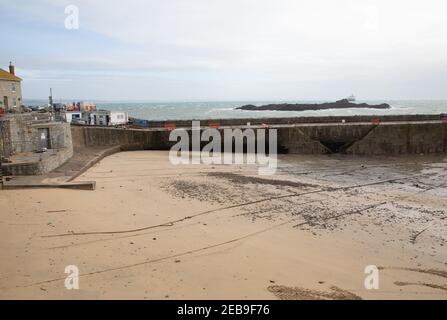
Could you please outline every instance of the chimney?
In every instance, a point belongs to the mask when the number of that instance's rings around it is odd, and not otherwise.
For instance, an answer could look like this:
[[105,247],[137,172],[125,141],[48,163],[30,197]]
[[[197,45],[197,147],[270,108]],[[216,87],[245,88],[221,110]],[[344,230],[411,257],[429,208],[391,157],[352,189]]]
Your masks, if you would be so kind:
[[13,64],[11,63],[13,62],[10,62],[9,69],[10,74],[15,75],[15,68]]

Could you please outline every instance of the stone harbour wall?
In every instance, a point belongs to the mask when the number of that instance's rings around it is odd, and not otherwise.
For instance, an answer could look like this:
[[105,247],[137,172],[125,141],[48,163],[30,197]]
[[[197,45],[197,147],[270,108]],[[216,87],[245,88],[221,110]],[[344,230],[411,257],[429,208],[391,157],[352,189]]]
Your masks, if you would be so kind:
[[50,150],[41,155],[38,159],[26,162],[14,163],[3,163],[2,166],[3,174],[6,175],[16,176],[27,175],[42,175],[52,171],[57,168],[68,160],[73,156],[73,149],[67,148],[56,150]]
[[[402,122],[398,123],[394,122],[376,124],[368,123],[354,123],[350,122],[344,123],[302,124],[286,126],[269,126],[278,130],[278,150],[283,153],[302,154],[319,154],[340,153],[362,155],[391,155],[447,152],[447,122],[434,121]],[[125,149],[169,150],[175,142],[169,140],[169,131],[165,129],[152,129],[147,130],[81,126],[72,126],[73,143],[76,149],[85,146],[107,146],[118,145]]]
[[[5,175],[35,175],[47,173],[55,169],[72,157],[73,153],[73,148],[70,124],[63,122],[58,122],[52,121],[48,113],[26,113],[24,114],[18,114],[8,115],[3,118],[1,122],[7,122],[7,127],[0,140],[0,148],[5,156],[10,161],[2,163],[2,168]],[[42,132],[48,133],[47,140],[48,143],[42,143]],[[48,149],[43,153],[43,144]]]

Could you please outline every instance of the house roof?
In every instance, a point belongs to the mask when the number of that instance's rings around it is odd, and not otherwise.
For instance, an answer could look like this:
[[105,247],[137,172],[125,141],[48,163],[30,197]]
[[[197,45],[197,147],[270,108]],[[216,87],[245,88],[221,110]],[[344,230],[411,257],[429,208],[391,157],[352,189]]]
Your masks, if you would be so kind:
[[7,71],[4,70],[0,68],[0,80],[17,81],[22,81],[22,79],[14,75],[13,75]]

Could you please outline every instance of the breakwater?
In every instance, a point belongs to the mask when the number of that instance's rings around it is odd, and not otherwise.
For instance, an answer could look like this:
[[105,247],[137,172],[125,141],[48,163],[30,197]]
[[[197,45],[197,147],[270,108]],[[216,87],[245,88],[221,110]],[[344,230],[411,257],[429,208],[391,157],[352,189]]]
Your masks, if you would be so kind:
[[[360,155],[391,155],[447,152],[447,123],[442,121],[438,115],[410,115],[406,116],[383,116],[379,118],[371,116],[339,117],[300,118],[238,119],[212,120],[201,121],[201,125],[204,129],[209,126],[217,127],[217,130],[252,128],[276,129],[278,138],[278,148],[280,152],[298,154],[317,154],[340,153]],[[150,129],[126,129],[103,127],[81,126],[72,126],[73,147],[78,148],[85,146],[120,146],[124,150],[136,150],[140,149],[155,150],[168,150],[177,142],[169,140],[170,131],[174,128],[184,128],[191,131],[191,121],[150,122]]]

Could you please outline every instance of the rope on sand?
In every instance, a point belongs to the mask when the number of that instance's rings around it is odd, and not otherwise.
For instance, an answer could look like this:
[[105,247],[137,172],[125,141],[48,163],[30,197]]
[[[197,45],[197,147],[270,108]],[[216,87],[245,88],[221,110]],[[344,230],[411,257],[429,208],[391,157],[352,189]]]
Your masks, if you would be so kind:
[[273,197],[270,197],[262,199],[229,206],[219,208],[206,211],[192,215],[183,217],[179,219],[173,220],[160,224],[152,225],[134,229],[107,231],[79,232],[73,232],[51,235],[46,235],[40,237],[44,238],[60,237],[71,236],[100,235],[109,234],[118,234],[138,232],[161,227],[169,227],[173,225],[196,217],[230,209],[232,209],[249,205],[256,204],[268,201],[300,196],[325,192],[331,192],[356,188],[358,188],[403,180],[410,179],[415,177],[425,175],[423,174],[417,174],[401,178],[397,178],[362,184],[355,185],[344,187],[330,188],[326,188],[300,193],[295,193]]

